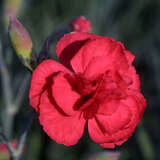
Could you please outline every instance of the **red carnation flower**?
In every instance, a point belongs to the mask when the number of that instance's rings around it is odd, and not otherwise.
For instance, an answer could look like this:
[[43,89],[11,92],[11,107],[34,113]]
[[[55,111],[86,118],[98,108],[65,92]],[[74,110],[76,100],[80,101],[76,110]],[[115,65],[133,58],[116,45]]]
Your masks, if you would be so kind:
[[89,20],[87,19],[85,18],[87,17],[81,16],[75,19],[71,22],[71,30],[73,31],[82,32],[86,32],[86,33],[91,31],[91,24]]
[[146,108],[146,102],[140,91],[140,84],[139,77],[136,73],[136,71],[132,64],[134,57],[131,53],[124,48],[123,44],[107,37],[102,37],[86,33],[74,33],[66,34],[58,43],[56,49],[57,54],[62,64],[59,63],[53,60],[45,60],[39,65],[33,73],[29,95],[30,99],[30,103],[39,113],[39,120],[45,131],[50,137],[58,143],[63,144],[68,146],[76,144],[81,137],[84,131],[85,125],[88,124],[88,128],[89,134],[92,139],[103,147],[108,148],[113,148],[117,145],[120,145],[128,139],[133,133],[141,118],[145,108]]

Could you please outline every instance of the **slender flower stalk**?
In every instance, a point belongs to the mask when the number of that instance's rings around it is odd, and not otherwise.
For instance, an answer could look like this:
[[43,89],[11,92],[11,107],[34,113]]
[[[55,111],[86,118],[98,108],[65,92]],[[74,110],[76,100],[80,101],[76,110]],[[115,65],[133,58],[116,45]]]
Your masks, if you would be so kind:
[[66,33],[69,31],[69,27],[67,26],[65,27],[63,27],[55,31],[53,31],[53,33],[47,37],[41,50],[38,57],[38,61],[37,64],[41,63],[43,60],[50,58],[50,54],[49,51],[51,46],[53,42],[53,41],[58,40]]
[[34,118],[35,114],[35,112],[31,112],[25,124],[24,125],[23,130],[22,128],[22,132],[18,140],[18,143],[16,149],[16,154],[14,158],[14,160],[19,160],[23,152],[23,149],[26,138],[27,135],[30,127]]
[[0,136],[2,140],[2,141],[7,147],[10,153],[11,159],[15,158],[14,157],[15,150],[10,142],[0,127]]
[[12,133],[13,121],[15,107],[13,102],[13,94],[12,94],[10,78],[8,69],[3,57],[2,52],[5,53],[6,50],[2,48],[2,43],[0,43],[0,72],[2,80],[2,89],[4,98],[5,106],[4,114],[5,120],[8,123],[3,123],[5,124],[4,127],[5,133],[7,133],[7,136],[10,137]]

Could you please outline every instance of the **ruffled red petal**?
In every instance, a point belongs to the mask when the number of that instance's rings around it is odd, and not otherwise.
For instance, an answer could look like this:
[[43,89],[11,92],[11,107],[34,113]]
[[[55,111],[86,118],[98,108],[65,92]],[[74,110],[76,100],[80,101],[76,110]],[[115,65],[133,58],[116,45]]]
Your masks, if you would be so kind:
[[118,146],[123,145],[121,144],[125,142],[126,140],[127,142],[127,139],[123,139],[123,140],[118,141],[114,143],[103,143],[99,145],[105,148],[107,148],[114,149],[116,144]]
[[115,149],[113,148],[115,148],[115,144],[113,143],[103,143],[99,145],[103,147],[105,148]]
[[121,100],[121,105],[116,107],[118,107],[118,110],[117,108],[116,112],[109,116],[98,114],[94,119],[90,119],[88,122],[88,127],[89,133],[92,139],[96,142],[100,144],[101,144],[101,146],[107,147],[114,148],[115,145],[119,145],[126,141],[133,133],[135,128],[139,122],[140,118],[139,115],[139,111],[137,103],[135,99],[131,97],[126,98],[128,99]]
[[110,70],[122,70],[123,72],[127,71],[128,67],[128,64],[126,56],[125,56],[123,48],[116,42],[111,39],[106,37],[101,38],[103,37],[92,40],[91,40],[84,45],[73,58],[72,57],[71,63],[73,70],[77,73],[83,73],[88,77],[95,77],[101,74]]
[[38,106],[40,101],[40,97],[43,92],[44,92],[46,83],[47,83],[47,78],[57,72],[61,71],[72,74],[71,73],[69,70],[59,63],[53,60],[45,60],[36,68],[32,75],[32,77],[30,89],[29,93],[30,103],[33,108],[38,112],[39,111],[39,107]]
[[44,131],[48,134],[49,137],[57,142],[57,143],[66,145],[68,146],[76,144],[81,137],[83,133],[86,121],[84,119],[80,112],[78,112],[73,116],[64,116],[57,111],[56,107],[52,104],[50,102],[48,98],[47,92],[44,92],[42,95],[40,105],[40,114],[39,118],[40,122],[43,127]]
[[68,82],[67,77],[68,75],[62,72],[61,72],[53,78],[53,85],[51,86],[52,90],[52,95],[51,95],[55,100],[57,104],[64,112],[65,113],[68,115],[72,115],[76,113],[76,112],[73,107],[77,100],[81,97],[78,93],[73,90],[72,85]]
[[124,52],[129,64],[132,64],[133,60],[134,62],[135,57],[130,51],[126,50]]
[[71,59],[76,55],[79,50],[85,43],[91,39],[96,39],[94,38],[100,37],[93,34],[85,33],[76,32],[72,32],[68,34],[63,35],[65,36],[59,40],[56,46],[56,51],[57,55],[62,63],[68,68],[72,69],[71,65],[70,64]]
[[[104,57],[102,58],[106,59],[106,63],[108,62],[108,58],[107,60],[106,55],[109,53],[107,52],[111,52],[113,44],[111,39],[107,38],[101,38],[103,37],[92,40],[85,44],[73,58],[72,57],[71,63],[72,67],[76,73],[83,73],[85,71],[89,64],[92,60],[97,58],[98,57]],[[97,68],[95,66],[93,70]],[[114,45],[113,49],[115,47]]]
[[140,119],[144,112],[146,108],[147,104],[146,100],[142,94],[138,91],[136,90],[127,90],[127,92],[128,96],[132,97],[135,101],[137,105],[138,111],[137,112],[139,115],[138,123],[140,120]]

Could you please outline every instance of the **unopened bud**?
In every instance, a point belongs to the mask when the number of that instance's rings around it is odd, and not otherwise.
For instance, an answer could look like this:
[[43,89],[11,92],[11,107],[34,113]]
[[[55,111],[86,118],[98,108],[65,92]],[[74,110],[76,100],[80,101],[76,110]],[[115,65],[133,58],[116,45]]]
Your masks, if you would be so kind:
[[16,52],[18,56],[21,60],[23,64],[27,67],[31,69],[30,64],[31,59],[32,55],[32,41],[29,34],[28,33],[22,24],[14,17],[10,17],[9,34],[9,35],[12,45]]
[[72,21],[70,25],[71,27],[71,31],[82,32],[86,32],[86,33],[91,31],[91,24],[89,20],[85,17],[83,16],[81,16],[73,20]]

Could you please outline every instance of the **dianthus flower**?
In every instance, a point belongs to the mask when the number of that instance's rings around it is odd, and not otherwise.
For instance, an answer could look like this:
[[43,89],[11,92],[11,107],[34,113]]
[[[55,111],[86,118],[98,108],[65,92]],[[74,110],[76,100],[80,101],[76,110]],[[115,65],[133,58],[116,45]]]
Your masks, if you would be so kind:
[[88,131],[92,140],[106,148],[114,148],[116,144],[119,146],[129,138],[133,133],[141,118],[146,107],[146,102],[140,91],[140,80],[132,63],[134,59],[134,55],[125,49],[122,43],[118,42],[111,38],[98,36],[93,34],[73,32],[65,35],[61,38],[57,44],[56,49],[57,54],[62,64],[54,60],[45,60],[37,67],[33,73],[29,95],[31,104],[39,114],[39,120],[45,132],[54,140],[58,143],[63,144],[68,146],[76,144],[83,134],[85,126],[88,124]]

